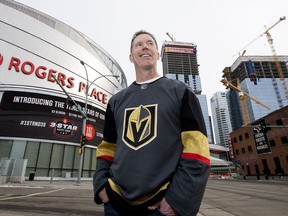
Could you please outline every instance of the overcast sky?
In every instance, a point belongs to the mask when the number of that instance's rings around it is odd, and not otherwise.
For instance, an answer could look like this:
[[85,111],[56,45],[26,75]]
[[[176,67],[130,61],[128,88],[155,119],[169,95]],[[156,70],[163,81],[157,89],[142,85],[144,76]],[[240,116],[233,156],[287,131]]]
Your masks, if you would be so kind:
[[[169,32],[179,41],[196,43],[198,48],[198,57],[199,69],[202,86],[202,94],[206,94],[208,104],[214,92],[226,90],[220,82],[224,67],[232,65],[236,59],[239,51],[265,31],[265,24],[268,28],[278,21],[280,17],[288,16],[288,0],[168,0],[80,0],[17,0],[20,2],[47,14],[65,23],[89,37],[106,50],[117,61],[124,71],[129,84],[135,80],[134,67],[129,61],[129,49],[131,37],[135,31],[142,29],[149,31],[155,35],[161,48],[162,43],[170,38],[165,33]],[[270,32],[278,55],[288,55],[288,19],[277,24]],[[272,53],[265,35],[256,40],[246,48],[246,55],[271,55]],[[162,75],[161,61],[159,61],[159,71]]]

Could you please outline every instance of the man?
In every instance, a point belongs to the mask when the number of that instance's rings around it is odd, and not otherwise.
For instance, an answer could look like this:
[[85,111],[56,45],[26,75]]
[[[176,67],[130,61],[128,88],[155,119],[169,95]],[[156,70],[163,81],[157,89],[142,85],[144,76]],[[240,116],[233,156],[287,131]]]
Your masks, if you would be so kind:
[[129,57],[135,68],[136,74],[136,81],[127,88],[117,93],[109,100],[106,112],[103,142],[97,148],[97,167],[93,181],[95,195],[94,199],[97,204],[104,203],[105,216],[171,215],[194,216],[199,211],[210,169],[210,158],[208,141],[204,122],[200,106],[196,96],[184,83],[160,77],[157,71],[157,60],[159,60],[159,53],[157,43],[153,35],[145,31],[138,31],[132,38]]

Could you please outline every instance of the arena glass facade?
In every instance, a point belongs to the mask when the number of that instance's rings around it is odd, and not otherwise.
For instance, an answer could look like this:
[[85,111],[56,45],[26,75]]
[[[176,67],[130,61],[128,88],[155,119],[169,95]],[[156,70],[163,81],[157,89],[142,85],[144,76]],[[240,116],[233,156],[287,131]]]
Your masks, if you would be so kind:
[[[74,100],[84,108],[87,101],[87,115],[86,137],[87,143],[83,157],[82,177],[91,177],[96,167],[95,149],[103,137],[103,126],[107,102],[117,89],[121,89],[127,87],[127,80],[120,66],[106,51],[86,36],[65,24],[45,14],[17,2],[8,0],[0,0],[0,122],[0,158],[28,159],[25,177],[32,171],[36,173],[36,177],[50,177],[53,169],[54,176],[61,176],[65,173],[70,173],[72,178],[77,176],[80,157],[78,153],[80,136],[82,131],[82,116],[75,106],[68,106],[67,96],[55,81],[53,75]],[[85,90],[88,85],[87,100]]]

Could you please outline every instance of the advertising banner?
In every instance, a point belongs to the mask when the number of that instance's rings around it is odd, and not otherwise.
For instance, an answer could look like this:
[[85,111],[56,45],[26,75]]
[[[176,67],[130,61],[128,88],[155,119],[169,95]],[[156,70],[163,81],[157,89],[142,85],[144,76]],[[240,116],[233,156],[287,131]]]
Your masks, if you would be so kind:
[[257,154],[262,154],[271,153],[271,150],[270,145],[268,141],[266,133],[264,133],[258,130],[254,130],[254,137],[256,148]]
[[[65,98],[28,92],[5,91],[2,96],[0,106],[0,137],[16,137],[51,140],[68,142],[79,143],[82,130],[82,124],[83,120],[82,116],[75,106],[69,107]],[[97,146],[101,141],[103,137],[103,129],[105,117],[105,111],[89,105],[87,107],[87,115],[86,136],[87,144]],[[76,101],[81,107],[85,107],[86,104]]]
[[186,48],[170,47],[165,47],[165,52],[170,52],[181,53],[185,53],[196,54],[196,48]]
[[229,154],[231,159],[234,159],[234,155],[233,150],[232,140],[230,136],[229,136],[227,140],[228,141],[229,149]]

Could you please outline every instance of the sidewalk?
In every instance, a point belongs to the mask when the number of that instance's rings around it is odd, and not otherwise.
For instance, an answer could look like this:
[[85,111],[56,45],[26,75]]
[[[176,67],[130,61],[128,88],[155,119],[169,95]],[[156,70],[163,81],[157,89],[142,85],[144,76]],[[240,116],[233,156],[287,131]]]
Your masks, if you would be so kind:
[[[16,183],[8,183],[1,185],[0,186],[1,187],[29,187],[33,188],[34,187],[53,188],[58,189],[58,188],[73,189],[89,189],[93,190],[92,181],[91,179],[82,180],[80,184],[77,184],[75,179],[72,179],[72,178],[68,180],[63,178],[64,179],[60,179],[54,180],[52,182],[46,179],[47,180],[35,180],[31,181],[27,180],[22,184]],[[218,209],[204,202],[202,202],[200,210],[197,216],[234,216],[220,209]]]
[[[47,180],[35,180],[31,181],[27,180],[22,184],[16,183],[8,183],[1,185],[0,184],[0,188],[3,187],[29,187],[33,188],[37,187],[46,188],[60,189],[58,188],[71,189],[89,189],[93,190],[92,181],[91,179],[82,180],[80,184],[77,184],[75,179],[72,179],[72,178],[68,180],[63,178],[64,179],[60,179],[54,180],[52,182],[46,179]],[[197,216],[233,216],[233,215],[220,209],[208,204],[204,202],[202,202],[200,210]]]

